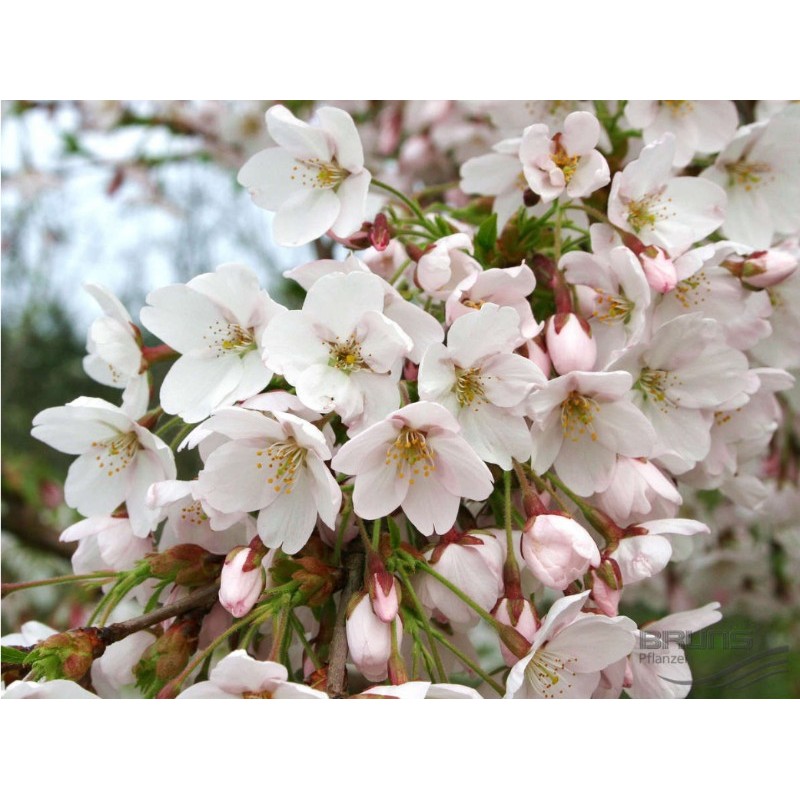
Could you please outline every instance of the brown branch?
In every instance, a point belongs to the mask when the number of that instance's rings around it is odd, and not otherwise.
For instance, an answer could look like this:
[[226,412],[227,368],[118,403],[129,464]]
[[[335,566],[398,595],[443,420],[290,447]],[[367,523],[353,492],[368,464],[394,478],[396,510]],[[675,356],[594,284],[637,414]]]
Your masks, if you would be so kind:
[[346,557],[344,564],[347,576],[338,606],[335,625],[331,643],[328,670],[327,690],[329,695],[334,698],[342,698],[345,694],[346,672],[346,662],[348,651],[346,636],[346,619],[347,609],[351,598],[361,585],[363,578],[364,555],[359,551],[349,553]]

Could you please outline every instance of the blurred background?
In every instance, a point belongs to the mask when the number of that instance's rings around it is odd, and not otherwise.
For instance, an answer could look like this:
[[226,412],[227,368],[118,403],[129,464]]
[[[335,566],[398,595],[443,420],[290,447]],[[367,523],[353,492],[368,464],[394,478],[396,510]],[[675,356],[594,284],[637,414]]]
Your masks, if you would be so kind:
[[[251,154],[270,145],[262,115],[271,102],[62,102],[13,102],[2,105],[0,164],[2,180],[2,581],[14,583],[67,574],[73,546],[58,541],[59,532],[78,519],[63,503],[63,481],[71,459],[30,438],[31,419],[40,411],[86,394],[118,402],[118,393],[91,381],[82,370],[86,331],[99,310],[81,285],[86,281],[104,284],[121,298],[136,322],[148,291],[171,282],[183,282],[222,263],[236,261],[252,266],[275,298],[293,307],[302,299],[279,277],[284,269],[338,252],[332,241],[290,251],[271,242],[268,214],[255,206],[236,181],[237,170]],[[681,514],[707,519],[714,533],[687,561],[671,565],[662,578],[622,610],[641,624],[677,607],[694,607],[717,599],[726,617],[688,655],[696,681],[691,697],[800,697],[800,507],[796,482],[779,485],[761,514],[747,514],[717,493],[694,493]],[[435,185],[453,192],[459,164],[532,121],[530,105],[498,110],[487,103],[350,101],[339,103],[357,119],[372,173],[404,189]],[[2,602],[2,633],[9,633],[33,618],[59,629],[81,624],[91,595],[79,587],[58,586],[15,593]],[[743,660],[774,650],[777,669],[759,671],[759,657],[747,676]],[[298,116],[310,116],[313,102],[287,103]],[[749,637],[749,650],[730,647],[743,636]],[[740,104],[744,122],[753,107]]]

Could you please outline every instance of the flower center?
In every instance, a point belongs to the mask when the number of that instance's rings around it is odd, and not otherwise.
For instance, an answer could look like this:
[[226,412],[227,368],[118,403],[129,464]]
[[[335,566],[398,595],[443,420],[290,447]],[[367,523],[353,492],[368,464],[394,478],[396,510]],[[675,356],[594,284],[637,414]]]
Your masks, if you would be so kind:
[[204,511],[199,500],[197,500],[190,504],[181,508],[181,520],[192,525],[200,526],[208,521],[208,517]]
[[729,186],[739,185],[744,187],[744,190],[748,192],[770,179],[770,174],[772,170],[769,164],[763,163],[751,163],[744,160],[741,160],[735,163],[727,165],[728,179]]
[[297,444],[294,439],[290,438],[282,442],[275,442],[265,449],[256,451],[257,460],[256,468],[260,470],[266,465],[267,472],[270,476],[267,481],[273,488],[276,493],[284,492],[290,495],[295,482],[297,469],[304,464],[307,454],[307,450]]
[[473,299],[462,299],[462,304],[467,307],[477,310],[483,307],[486,301]]
[[686,116],[692,112],[694,108],[694,104],[690,101],[684,100],[665,100],[660,102],[660,104],[667,107],[675,117],[682,117]]
[[608,324],[613,324],[620,321],[624,323],[628,323],[635,304],[622,295],[616,295],[604,292],[603,289],[595,288],[596,295],[593,316],[603,323]]
[[704,270],[702,270],[689,277],[679,282],[675,288],[674,293],[677,300],[685,310],[689,310],[694,306],[698,306],[702,304],[711,290],[711,284]]
[[577,155],[569,155],[560,142],[560,133],[554,137],[555,150],[550,157],[552,161],[564,174],[565,183],[569,184],[578,166],[581,157]]
[[328,365],[344,372],[348,374],[355,371],[365,368],[366,365],[361,353],[360,343],[356,341],[355,335],[351,335],[345,342],[336,341],[327,343],[330,353]]
[[568,396],[561,404],[561,422],[564,436],[576,442],[588,431],[592,441],[597,441],[598,437],[596,432],[593,428],[593,420],[600,407],[596,401],[573,391]]
[[243,699],[272,699],[272,693],[267,690],[264,690],[259,692],[255,691],[244,691],[241,695]]
[[218,358],[231,354],[242,356],[246,353],[256,349],[256,346],[253,329],[243,329],[239,324],[218,320],[209,326],[208,333],[202,336],[210,351]]
[[630,201],[627,205],[628,210],[627,221],[635,233],[639,233],[646,228],[654,229],[657,222],[667,218],[661,200],[664,189],[646,194],[643,198]]
[[486,402],[483,383],[479,369],[473,368],[466,370],[460,368],[456,368],[456,383],[454,389],[456,396],[461,407],[470,406],[476,402]]
[[302,186],[313,189],[337,189],[350,173],[338,165],[335,159],[329,163],[316,158],[302,160],[298,159],[292,170],[291,179],[299,181]]
[[573,685],[568,681],[576,674],[572,666],[578,659],[573,657],[563,658],[559,655],[542,650],[538,650],[525,668],[525,676],[533,690],[545,698],[553,698],[564,692],[564,688],[569,688]]
[[95,456],[98,468],[107,471],[109,478],[127,468],[141,447],[135,432],[131,431],[126,433],[121,433],[114,438],[98,442],[92,442],[92,447],[100,449],[100,453]]
[[425,436],[422,432],[404,427],[393,444],[387,449],[385,465],[395,464],[398,479],[409,478],[409,483],[413,485],[416,476],[429,477],[430,473],[435,471],[434,451],[428,444]]
[[678,404],[668,395],[671,387],[682,384],[676,375],[665,370],[651,369],[647,368],[642,370],[638,380],[635,385],[643,395],[658,405],[663,413],[667,413],[669,407],[677,408]]

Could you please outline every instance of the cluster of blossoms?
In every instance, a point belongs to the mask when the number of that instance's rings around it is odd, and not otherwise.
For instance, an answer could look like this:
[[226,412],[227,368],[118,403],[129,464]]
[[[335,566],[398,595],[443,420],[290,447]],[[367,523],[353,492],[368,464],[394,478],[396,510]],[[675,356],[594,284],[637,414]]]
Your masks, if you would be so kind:
[[[632,101],[626,104],[494,104],[482,149],[475,120],[463,122],[460,179],[450,187],[390,186],[367,169],[358,128],[347,111],[327,105],[308,124],[280,105],[265,114],[272,146],[253,155],[239,171],[239,181],[272,217],[275,242],[296,247],[327,236],[339,245],[341,257],[302,264],[284,274],[306,293],[301,308],[289,310],[269,295],[251,268],[235,263],[150,293],[137,326],[117,299],[100,285],[87,286],[104,314],[90,329],[85,369],[94,380],[123,390],[121,405],[84,397],[36,416],[32,436],[76,458],[65,481],[65,500],[84,517],[61,537],[78,543],[74,571],[102,588],[102,598],[85,627],[59,633],[34,625],[3,641],[7,697],[61,696],[226,698],[429,697],[686,697],[692,684],[689,666],[671,634],[695,632],[720,620],[719,601],[693,607],[687,596],[665,598],[675,613],[637,625],[619,606],[672,565],[713,558],[719,532],[704,511],[678,517],[683,503],[709,493],[730,498],[756,515],[780,483],[789,519],[798,502],[797,477],[780,457],[798,438],[782,396],[800,363],[800,113],[791,106],[744,127],[731,101]],[[121,602],[139,602],[142,615],[124,618]],[[151,366],[163,361],[169,369],[158,387]],[[664,659],[642,658],[659,641]],[[143,329],[160,343],[145,346]]]

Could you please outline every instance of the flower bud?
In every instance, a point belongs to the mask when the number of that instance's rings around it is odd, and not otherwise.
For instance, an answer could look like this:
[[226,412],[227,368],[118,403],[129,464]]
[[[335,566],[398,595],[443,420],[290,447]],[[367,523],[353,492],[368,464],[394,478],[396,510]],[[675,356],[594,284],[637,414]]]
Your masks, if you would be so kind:
[[639,255],[641,265],[648,283],[653,290],[660,293],[665,293],[674,289],[678,281],[676,269],[673,262],[662,249],[654,246],[648,246]]
[[[349,653],[357,669],[370,681],[377,682],[385,680],[388,674],[388,662],[392,653],[391,642],[392,638],[391,623],[385,623],[378,618],[373,611],[368,594],[363,594],[351,601],[350,610],[346,623],[346,634]],[[398,641],[402,635],[402,625],[398,616],[396,621]]]
[[759,288],[767,288],[780,283],[792,275],[798,267],[798,259],[788,252],[776,249],[756,252],[746,256],[741,266],[739,275],[743,282],[752,287]]
[[391,241],[391,230],[388,223],[387,217],[382,212],[376,215],[373,225],[369,232],[369,238],[372,245],[376,251],[381,252],[385,250],[389,245]]
[[538,515],[527,524],[523,532],[521,549],[523,558],[527,566],[544,585],[554,589],[564,590],[569,584],[583,576],[590,566],[599,567],[601,556],[596,544],[587,531],[571,518],[556,514]]
[[176,585],[193,588],[206,585],[214,581],[220,574],[222,567],[222,557],[211,553],[198,545],[192,544],[180,544],[162,552],[147,555],[146,559],[151,577],[175,583]]
[[106,644],[101,638],[99,628],[81,628],[53,635],[42,641],[26,656],[25,663],[30,665],[33,680],[50,680],[65,679],[79,682],[90,669],[94,660],[102,656],[106,648]]
[[597,347],[587,323],[573,313],[559,313],[548,319],[545,331],[545,336],[548,353],[553,365],[560,375],[575,371],[590,371],[594,366],[597,355]]
[[382,622],[390,622],[397,616],[399,604],[399,597],[396,579],[389,573],[380,557],[375,553],[370,553],[368,564],[367,587],[374,612]]
[[188,617],[179,619],[172,624],[169,629],[144,651],[141,659],[133,670],[137,685],[145,697],[153,697],[171,681],[178,676],[187,665],[196,648],[200,629],[200,620]]
[[[498,621],[516,630],[530,645],[539,626],[535,609],[529,601],[523,598],[513,599],[503,598],[498,604],[492,614]],[[500,646],[500,651],[507,666],[513,666],[519,659],[505,644],[501,635]]]
[[536,365],[542,372],[545,376],[549,376],[551,369],[551,361],[546,351],[538,341],[532,339],[527,341],[519,351],[522,355],[526,357]]
[[266,579],[264,570],[261,564],[263,553],[257,555],[248,547],[239,547],[231,551],[226,558],[221,573],[219,596],[220,604],[235,617],[240,618],[246,615],[255,604],[264,588]]

